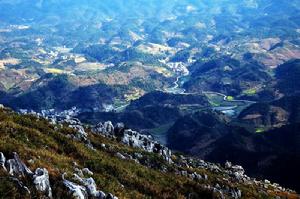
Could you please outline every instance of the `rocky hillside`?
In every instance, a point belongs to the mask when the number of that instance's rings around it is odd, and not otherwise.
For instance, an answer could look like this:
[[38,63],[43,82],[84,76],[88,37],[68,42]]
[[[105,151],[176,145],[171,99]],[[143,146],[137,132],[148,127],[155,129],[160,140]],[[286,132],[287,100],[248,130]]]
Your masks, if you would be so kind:
[[0,198],[75,198],[79,199],[96,198],[110,199],[121,198],[273,198],[277,197],[290,198],[298,198],[297,194],[276,184],[273,184],[266,180],[264,182],[253,179],[246,176],[242,167],[233,165],[229,162],[222,166],[172,153],[169,149],[156,142],[150,137],[125,128],[122,124],[113,125],[109,122],[88,127],[84,126],[78,119],[69,118],[48,117],[48,121],[40,116],[17,114],[8,109],[2,107],[0,111],[0,176],[1,180],[0,189]]
[[297,181],[300,174],[296,168],[300,165],[300,154],[298,149],[299,143],[299,112],[298,107],[299,97],[293,97],[285,97],[279,100],[269,103],[257,103],[250,106],[243,111],[237,118],[232,120],[223,114],[216,111],[203,111],[188,115],[178,119],[168,132],[168,146],[172,149],[187,153],[209,161],[221,163],[229,159],[236,164],[244,166],[251,176],[262,178],[266,178],[297,190],[300,189]]

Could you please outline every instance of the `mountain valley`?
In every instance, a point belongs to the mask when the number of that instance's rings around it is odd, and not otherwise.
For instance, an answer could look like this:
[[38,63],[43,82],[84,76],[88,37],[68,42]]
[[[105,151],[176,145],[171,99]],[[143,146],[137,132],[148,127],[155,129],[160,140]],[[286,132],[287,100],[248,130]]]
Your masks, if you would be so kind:
[[300,147],[299,139],[300,127],[300,0],[170,0],[166,1],[152,0],[47,0],[0,0],[0,153],[0,180],[5,179],[5,183],[0,183],[0,198],[27,198],[72,198],[84,199],[93,198],[275,198],[299,198],[300,186]]

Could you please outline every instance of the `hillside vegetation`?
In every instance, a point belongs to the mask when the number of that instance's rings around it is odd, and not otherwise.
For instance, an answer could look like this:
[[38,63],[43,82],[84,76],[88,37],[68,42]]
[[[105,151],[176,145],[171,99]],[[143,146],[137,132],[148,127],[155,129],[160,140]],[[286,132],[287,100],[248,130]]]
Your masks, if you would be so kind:
[[[44,119],[28,115],[26,116],[17,114],[7,109],[0,109],[0,151],[4,153],[6,157],[10,157],[13,152],[17,152],[22,160],[30,169],[45,168],[49,171],[50,181],[52,188],[54,198],[70,198],[67,194],[61,181],[61,176],[63,172],[69,175],[74,172],[75,166],[79,168],[88,168],[94,173],[93,177],[100,190],[112,193],[120,198],[218,198],[218,194],[205,189],[203,185],[213,185],[217,183],[230,187],[237,187],[241,189],[244,198],[271,198],[276,195],[282,194],[290,197],[287,198],[297,198],[297,196],[292,194],[286,195],[286,192],[278,193],[271,189],[262,192],[258,186],[235,182],[231,182],[224,180],[225,173],[219,174],[206,170],[194,168],[187,169],[208,176],[208,180],[202,180],[196,181],[184,176],[175,175],[175,170],[181,169],[175,164],[169,164],[156,154],[146,152],[137,148],[133,148],[120,144],[116,140],[106,138],[99,135],[92,134],[87,129],[89,139],[94,148],[87,147],[82,141],[71,139],[71,135],[75,135],[76,131],[64,125],[53,125]],[[40,196],[26,180],[22,181],[31,189],[31,196],[25,194],[19,189],[17,185],[5,172],[1,171],[0,198],[44,198],[44,196]],[[115,152],[131,154],[140,153],[149,166],[144,166],[141,160],[139,164],[131,160],[123,160],[115,156]],[[173,161],[178,161],[179,156],[173,154]],[[163,167],[167,169],[163,173],[159,168]],[[106,148],[102,147],[104,143]]]

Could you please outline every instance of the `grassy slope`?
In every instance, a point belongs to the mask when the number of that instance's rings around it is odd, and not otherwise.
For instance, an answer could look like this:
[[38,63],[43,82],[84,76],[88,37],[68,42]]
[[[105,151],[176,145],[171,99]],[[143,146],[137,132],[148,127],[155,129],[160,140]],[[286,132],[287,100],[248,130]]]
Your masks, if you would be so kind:
[[[38,167],[44,167],[48,169],[50,175],[50,179],[54,195],[54,198],[66,198],[65,192],[61,183],[61,173],[66,172],[70,174],[74,172],[73,167],[75,161],[80,168],[87,167],[94,172],[93,178],[95,179],[98,189],[112,193],[120,198],[184,198],[187,194],[192,192],[198,195],[196,198],[213,198],[212,194],[202,189],[201,186],[202,182],[195,182],[185,177],[175,176],[172,172],[173,168],[165,163],[159,156],[128,147],[103,137],[91,134],[88,135],[96,150],[92,150],[88,148],[82,143],[78,141],[74,141],[63,135],[70,134],[75,134],[74,130],[66,127],[61,127],[50,125],[46,120],[37,118],[32,116],[21,116],[14,113],[9,110],[0,110],[0,152],[3,152],[7,158],[15,151],[19,154],[21,158],[32,170]],[[142,153],[154,165],[163,165],[168,167],[169,172],[163,173],[157,170],[148,168],[132,161],[118,159],[114,155],[116,151],[124,152],[131,154],[138,152]],[[0,198],[30,198],[20,192],[15,184],[8,177],[4,172],[0,173]],[[258,194],[255,186],[247,186],[239,184],[229,184],[229,186],[236,186],[243,190],[243,195],[247,198],[267,198],[262,194]],[[217,183],[225,183],[220,181],[221,177],[205,170],[196,170],[200,174],[206,173],[209,177],[209,181],[204,182],[213,184]],[[101,143],[108,145],[110,149],[106,150],[101,148]],[[31,159],[34,160],[31,164],[27,161]],[[39,198],[38,194],[33,198]]]

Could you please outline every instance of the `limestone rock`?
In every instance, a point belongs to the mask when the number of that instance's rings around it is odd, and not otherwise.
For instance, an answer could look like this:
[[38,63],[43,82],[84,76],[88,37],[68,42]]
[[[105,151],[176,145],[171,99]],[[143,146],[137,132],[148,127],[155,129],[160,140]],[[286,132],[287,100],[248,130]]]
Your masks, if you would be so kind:
[[85,187],[81,186],[70,181],[64,179],[63,182],[64,186],[65,185],[69,192],[71,196],[75,199],[88,199],[88,195],[86,190]]
[[93,178],[85,178],[87,179],[83,179],[82,181],[87,190],[89,195],[93,197],[97,197],[98,198],[100,194],[98,190],[97,192],[97,189],[96,184]]
[[103,124],[101,123],[98,124],[92,128],[93,132],[104,136],[113,137],[117,137],[122,143],[133,147],[140,148],[148,152],[151,152],[159,154],[164,158],[167,162],[172,163],[171,157],[172,155],[171,150],[155,141],[151,136],[142,134],[138,132],[134,131],[130,129],[125,129],[125,128],[124,124],[120,123],[119,123],[114,127],[112,123],[109,121]]
[[122,143],[133,147],[140,148],[148,152],[151,152],[156,153],[162,155],[163,158],[170,163],[172,163],[171,157],[172,155],[171,150],[170,150],[166,147],[153,140],[150,136],[141,134],[135,131],[128,129],[124,131],[124,135],[121,139]]
[[83,174],[89,175],[93,175],[93,172],[91,171],[87,168],[83,168],[82,170]]
[[225,164],[225,169],[227,169],[231,175],[233,175],[237,180],[241,180],[246,177],[244,174],[245,172],[242,166],[236,165],[232,165],[232,163],[227,161]]
[[231,169],[232,165],[232,163],[228,161],[226,161],[225,165],[225,169]]
[[1,151],[0,153],[0,170],[1,168],[6,171],[7,171],[6,167],[5,166],[6,159],[3,153]]
[[76,130],[78,133],[77,137],[80,139],[82,138],[86,138],[87,137],[87,133],[85,131],[83,126],[77,124],[75,125],[70,125],[68,126]]
[[33,182],[37,190],[41,192],[46,194],[49,198],[52,198],[52,190],[50,184],[48,171],[45,169],[37,168],[34,175],[33,176]]
[[24,176],[22,177],[28,176],[32,176],[33,174],[31,170],[22,162],[17,154],[17,153],[14,152],[14,159],[10,159],[6,161],[8,171],[10,175],[17,176]]
[[106,196],[106,198],[104,199],[118,199],[118,198],[114,196],[110,193]]
[[93,129],[94,133],[95,132],[109,136],[113,136],[114,134],[114,127],[112,123],[113,122],[108,121],[104,123],[105,124],[100,123],[96,125]]
[[125,160],[126,158],[124,155],[119,152],[116,153],[116,157],[117,157],[121,159]]
[[[87,194],[86,196],[89,198],[105,199],[110,197],[110,195],[112,195],[112,197],[113,199],[117,199],[117,197],[113,196],[114,195],[110,194],[106,195],[104,192],[97,190],[97,187],[95,182],[93,178],[83,178],[76,174],[73,175],[73,180],[79,183],[80,184],[76,184],[70,181],[64,180],[64,183],[67,187],[68,186],[69,190],[73,190],[72,192],[73,194],[82,196],[82,195]],[[66,181],[67,184],[65,184]],[[82,198],[77,198],[80,199]]]

